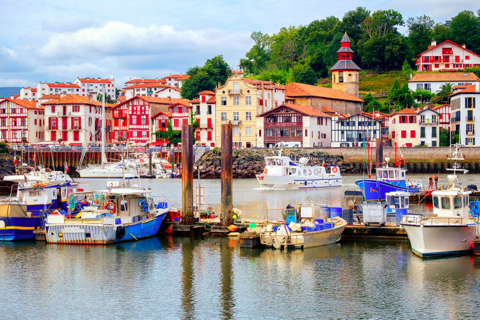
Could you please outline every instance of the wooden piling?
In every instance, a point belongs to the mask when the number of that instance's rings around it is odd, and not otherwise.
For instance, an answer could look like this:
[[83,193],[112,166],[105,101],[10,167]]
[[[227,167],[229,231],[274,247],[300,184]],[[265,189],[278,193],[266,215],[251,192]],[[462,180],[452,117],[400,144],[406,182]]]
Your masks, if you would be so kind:
[[193,206],[193,162],[194,158],[193,147],[193,130],[192,125],[182,125],[182,153],[181,158],[182,162],[182,225],[194,225]]
[[376,156],[375,160],[376,164],[375,168],[381,168],[384,160],[383,153],[383,141],[380,137],[379,139],[376,139]]
[[222,215],[221,220],[224,226],[228,226],[233,224],[233,210],[232,187],[232,177],[233,179],[232,170],[233,165],[232,156],[232,123],[222,124],[221,131],[221,194],[222,198],[221,207],[221,213]]

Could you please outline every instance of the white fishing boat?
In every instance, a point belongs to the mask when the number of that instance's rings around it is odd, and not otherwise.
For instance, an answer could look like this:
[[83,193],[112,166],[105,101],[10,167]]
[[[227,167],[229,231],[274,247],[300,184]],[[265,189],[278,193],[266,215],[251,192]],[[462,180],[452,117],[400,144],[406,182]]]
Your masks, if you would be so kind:
[[464,189],[458,181],[456,173],[458,171],[465,173],[469,171],[460,168],[457,162],[466,158],[459,152],[459,147],[455,146],[456,150],[450,160],[454,160],[453,168],[446,170],[453,171],[453,175],[448,175],[449,184],[447,190],[439,190],[432,192],[433,204],[433,214],[425,214],[421,216],[415,215],[405,215],[402,220],[401,224],[405,229],[411,244],[412,250],[415,254],[421,257],[426,257],[447,255],[464,254],[470,253],[473,247],[471,242],[477,237],[475,222],[469,218],[469,196],[471,192]]
[[325,166],[311,166],[307,165],[310,159],[306,157],[301,157],[298,161],[290,159],[288,156],[281,156],[281,149],[278,156],[271,156],[265,157],[266,166],[261,174],[257,175],[257,180],[262,188],[302,189],[314,189],[336,187],[342,187],[342,181],[340,169],[337,165],[330,165],[330,173],[327,173]]
[[[266,246],[272,246],[277,249],[284,248],[307,248],[327,245],[335,243],[339,241],[347,223],[341,216],[332,216],[331,212],[329,207],[317,205],[308,200],[307,203],[299,205],[296,209],[287,209],[288,212],[284,214],[293,217],[294,221],[278,226],[271,224],[265,226],[260,233],[260,242]],[[286,219],[287,223],[290,220]]]

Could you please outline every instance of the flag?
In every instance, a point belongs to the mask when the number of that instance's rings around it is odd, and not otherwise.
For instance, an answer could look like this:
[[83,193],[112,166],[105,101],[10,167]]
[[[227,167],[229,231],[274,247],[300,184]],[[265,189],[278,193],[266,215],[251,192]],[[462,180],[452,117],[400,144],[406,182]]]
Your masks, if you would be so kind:
[[379,193],[378,192],[376,189],[372,188],[371,187],[371,192]]
[[68,173],[69,171],[68,165],[66,161],[65,163],[65,172]]
[[16,152],[15,150],[14,153],[14,165],[17,165]]

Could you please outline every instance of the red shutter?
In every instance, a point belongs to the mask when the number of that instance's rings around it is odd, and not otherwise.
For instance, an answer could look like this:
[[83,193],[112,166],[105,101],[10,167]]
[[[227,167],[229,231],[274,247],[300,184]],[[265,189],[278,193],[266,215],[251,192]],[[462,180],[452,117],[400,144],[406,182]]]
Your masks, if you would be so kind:
[[186,125],[187,123],[187,119],[183,119],[183,125]]
[[416,131],[415,130],[411,130],[411,138],[416,138]]
[[202,96],[202,103],[205,103],[206,101],[206,96]]
[[207,131],[207,140],[210,141],[212,140],[212,131]]
[[212,118],[207,118],[207,128],[212,128]]
[[174,119],[174,127],[179,127],[179,119]]
[[263,106],[263,99],[260,99],[260,105]]
[[196,140],[199,141],[200,139],[200,131],[196,131]]
[[407,138],[407,135],[406,130],[402,130],[401,133],[401,138]]

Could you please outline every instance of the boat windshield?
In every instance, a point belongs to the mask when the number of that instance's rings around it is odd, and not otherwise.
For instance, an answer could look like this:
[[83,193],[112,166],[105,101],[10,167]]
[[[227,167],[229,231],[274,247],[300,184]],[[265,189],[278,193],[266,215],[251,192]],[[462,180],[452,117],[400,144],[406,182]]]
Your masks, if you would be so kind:
[[455,196],[454,199],[454,209],[458,209],[462,208],[462,197],[460,196]]
[[442,209],[451,209],[450,200],[450,198],[448,197],[442,197],[441,200],[442,205]]
[[433,200],[433,203],[435,208],[439,208],[439,197],[435,196]]

